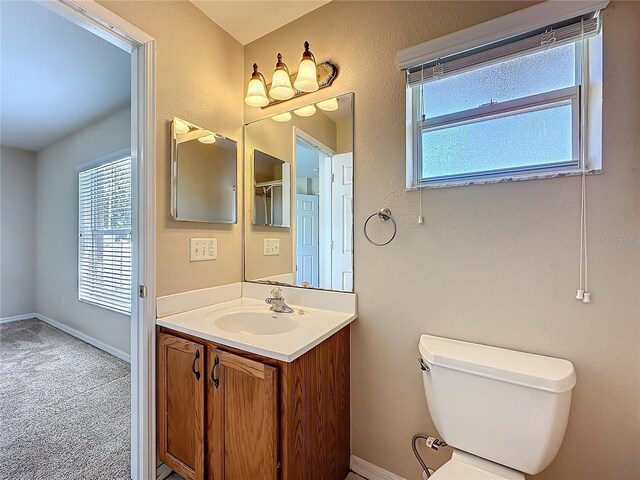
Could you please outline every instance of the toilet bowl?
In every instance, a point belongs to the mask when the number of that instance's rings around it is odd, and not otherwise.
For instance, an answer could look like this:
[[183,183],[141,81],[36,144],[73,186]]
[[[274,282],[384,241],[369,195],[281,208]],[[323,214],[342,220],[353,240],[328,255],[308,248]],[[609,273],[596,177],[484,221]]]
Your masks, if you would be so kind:
[[432,475],[432,480],[524,480],[524,473],[534,475],[545,469],[554,459],[561,445],[568,421],[572,391],[576,381],[573,365],[566,360],[422,334],[418,345],[422,358],[424,388],[430,415],[440,436],[454,451],[451,459]]

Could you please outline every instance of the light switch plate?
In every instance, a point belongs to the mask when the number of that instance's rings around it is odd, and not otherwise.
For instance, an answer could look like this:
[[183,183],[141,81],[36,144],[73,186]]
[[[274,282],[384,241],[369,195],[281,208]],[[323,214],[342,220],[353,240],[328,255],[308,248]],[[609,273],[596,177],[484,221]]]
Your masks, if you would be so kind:
[[217,238],[192,238],[190,242],[190,262],[200,261],[213,260],[217,259]]
[[264,238],[264,247],[263,256],[275,256],[279,255],[279,238]]

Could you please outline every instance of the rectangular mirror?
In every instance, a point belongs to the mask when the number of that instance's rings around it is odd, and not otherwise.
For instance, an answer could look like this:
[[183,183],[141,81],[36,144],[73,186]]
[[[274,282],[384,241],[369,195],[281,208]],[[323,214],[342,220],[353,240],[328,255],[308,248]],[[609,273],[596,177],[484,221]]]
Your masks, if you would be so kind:
[[245,280],[349,292],[353,292],[353,93],[340,96],[267,118],[245,125],[245,237]]
[[174,117],[171,126],[171,135],[172,151],[171,155],[172,179],[171,214],[175,220],[180,221],[219,223],[237,223],[237,146],[235,141],[181,119]]

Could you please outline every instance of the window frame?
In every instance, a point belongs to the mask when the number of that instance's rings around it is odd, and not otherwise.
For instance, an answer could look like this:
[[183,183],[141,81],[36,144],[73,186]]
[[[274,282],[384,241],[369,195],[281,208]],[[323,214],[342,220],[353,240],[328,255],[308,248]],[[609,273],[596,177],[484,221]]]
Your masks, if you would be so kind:
[[[580,153],[580,85],[575,86],[503,102],[486,105],[425,120],[417,120],[416,125],[416,134],[414,140],[416,144],[416,169],[419,185],[427,185],[445,181],[453,181],[469,178],[474,179],[510,176],[543,171],[562,171],[582,168],[582,159]],[[480,170],[472,172],[435,177],[422,177],[424,159],[422,153],[422,133],[493,119],[518,115],[523,113],[542,110],[563,105],[572,105],[572,127],[571,132],[572,158],[565,161],[536,165],[490,170]],[[419,91],[413,94],[419,96]]]
[[[79,165],[76,169],[78,177],[78,221],[77,225],[78,229],[77,236],[78,240],[77,247],[78,260],[77,269],[77,289],[78,301],[90,305],[105,309],[117,313],[130,316],[132,311],[133,296],[133,282],[129,289],[130,294],[129,298],[128,309],[124,310],[102,302],[98,299],[94,298],[85,298],[82,294],[82,258],[81,244],[82,226],[82,212],[81,205],[83,192],[80,178],[82,174],[90,170],[97,169],[109,164],[123,161],[128,159],[132,168],[133,157],[130,150],[121,150],[105,157]],[[130,179],[132,183],[130,191],[130,201],[132,209],[131,216],[131,229],[118,229],[98,230],[92,229],[92,238],[99,236],[127,234],[128,232],[130,248],[133,249],[133,175]],[[131,280],[133,281],[133,251],[131,251],[129,259],[131,272]],[[95,215],[92,207],[91,214],[93,224]]]
[[[577,84],[572,86],[506,101],[489,104],[428,119],[420,119],[422,94],[421,90],[427,82],[408,88],[412,123],[413,163],[412,175],[407,174],[408,188],[424,188],[444,186],[452,186],[534,178],[583,170],[584,161],[581,150],[582,97],[583,86],[589,79],[582,61],[585,56],[583,50],[588,50],[587,42],[576,41],[575,62]],[[480,171],[423,178],[422,133],[441,129],[524,113],[567,104],[572,106],[572,123],[571,134],[572,158],[565,161],[548,164]],[[513,59],[523,57],[534,52],[527,53],[501,58],[455,74],[452,78],[456,75]],[[409,97],[407,106],[409,110]]]

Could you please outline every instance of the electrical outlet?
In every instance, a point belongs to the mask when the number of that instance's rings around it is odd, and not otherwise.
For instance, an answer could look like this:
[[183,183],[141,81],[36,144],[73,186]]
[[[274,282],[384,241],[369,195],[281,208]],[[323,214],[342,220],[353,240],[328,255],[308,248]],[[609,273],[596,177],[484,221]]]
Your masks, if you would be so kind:
[[279,255],[279,238],[265,238],[263,248],[263,256],[275,256]]
[[217,259],[217,238],[192,238],[190,241],[190,262],[200,261],[213,260]]

